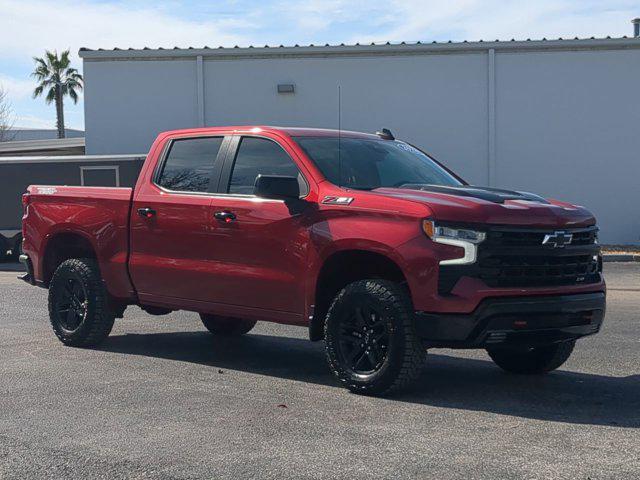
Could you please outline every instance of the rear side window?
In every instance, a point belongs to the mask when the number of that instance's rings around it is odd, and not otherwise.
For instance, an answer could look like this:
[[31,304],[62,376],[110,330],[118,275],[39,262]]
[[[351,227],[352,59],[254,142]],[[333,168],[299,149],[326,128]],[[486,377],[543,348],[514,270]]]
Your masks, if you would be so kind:
[[157,183],[161,186],[174,191],[205,192],[209,191],[211,179],[213,173],[214,163],[224,137],[208,137],[206,138],[199,138],[176,140],[172,143]]
[[249,195],[253,194],[255,181],[258,175],[273,175],[298,177],[301,192],[304,196],[307,191],[307,186],[296,165],[286,152],[276,143],[268,139],[253,137],[243,137],[238,148],[229,184],[228,193]]

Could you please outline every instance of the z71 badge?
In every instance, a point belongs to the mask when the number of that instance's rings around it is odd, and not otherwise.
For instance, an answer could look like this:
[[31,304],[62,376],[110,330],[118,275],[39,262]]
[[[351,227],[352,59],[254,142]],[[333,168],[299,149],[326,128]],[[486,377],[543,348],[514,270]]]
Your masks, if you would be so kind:
[[321,203],[323,204],[336,205],[348,205],[353,201],[353,197],[343,197],[329,196],[325,196]]

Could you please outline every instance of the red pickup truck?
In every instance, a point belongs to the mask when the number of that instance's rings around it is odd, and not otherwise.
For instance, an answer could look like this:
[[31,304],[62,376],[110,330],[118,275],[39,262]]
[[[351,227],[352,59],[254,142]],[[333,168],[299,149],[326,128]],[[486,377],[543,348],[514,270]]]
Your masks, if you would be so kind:
[[419,376],[428,347],[484,348],[497,365],[510,372],[530,374],[549,372],[566,362],[578,338],[598,332],[605,313],[605,291],[595,218],[585,208],[523,192],[472,186],[419,149],[397,139],[386,129],[375,134],[315,129],[260,127],[223,127],[173,131],[160,134],[152,146],[134,188],[31,186],[23,197],[24,281],[49,289],[49,315],[54,332],[65,345],[90,346],[103,342],[128,305],[138,305],[152,315],[181,309],[198,312],[206,329],[217,335],[244,335],[260,320],[308,327],[310,340],[324,340],[329,367],[342,384],[356,393],[382,394],[403,388]]

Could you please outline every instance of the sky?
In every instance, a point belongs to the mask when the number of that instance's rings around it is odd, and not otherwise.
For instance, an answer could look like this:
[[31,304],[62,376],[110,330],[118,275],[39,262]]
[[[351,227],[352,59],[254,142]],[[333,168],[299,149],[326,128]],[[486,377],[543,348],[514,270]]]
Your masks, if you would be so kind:
[[[82,63],[77,54],[80,47],[97,48],[187,47],[248,46],[372,42],[494,40],[622,36],[632,36],[631,18],[640,17],[640,0],[450,0],[446,1],[420,0],[261,0],[157,1],[69,0],[34,1],[22,0],[0,0],[0,85],[6,92],[14,113],[13,125],[23,127],[55,128],[55,109],[41,98],[30,97],[36,82],[30,76],[34,66],[32,56],[42,56],[45,50],[71,50],[73,66],[82,71]],[[67,97],[65,105],[66,127],[84,129],[82,96],[76,106]]]

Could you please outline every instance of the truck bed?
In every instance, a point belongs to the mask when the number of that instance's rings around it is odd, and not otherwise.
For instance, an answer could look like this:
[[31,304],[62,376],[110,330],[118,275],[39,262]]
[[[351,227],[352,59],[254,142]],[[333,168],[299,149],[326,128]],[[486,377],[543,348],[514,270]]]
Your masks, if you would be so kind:
[[53,260],[47,257],[47,246],[54,242],[69,242],[74,241],[70,235],[80,236],[91,245],[97,256],[102,275],[109,291],[116,298],[130,298],[133,294],[133,288],[129,279],[127,264],[129,245],[128,226],[133,189],[118,187],[81,187],[38,185],[33,185],[28,188],[28,200],[24,208],[23,225],[23,236],[26,240],[22,250],[29,255],[33,264],[35,281],[47,284],[52,273],[48,265]]

